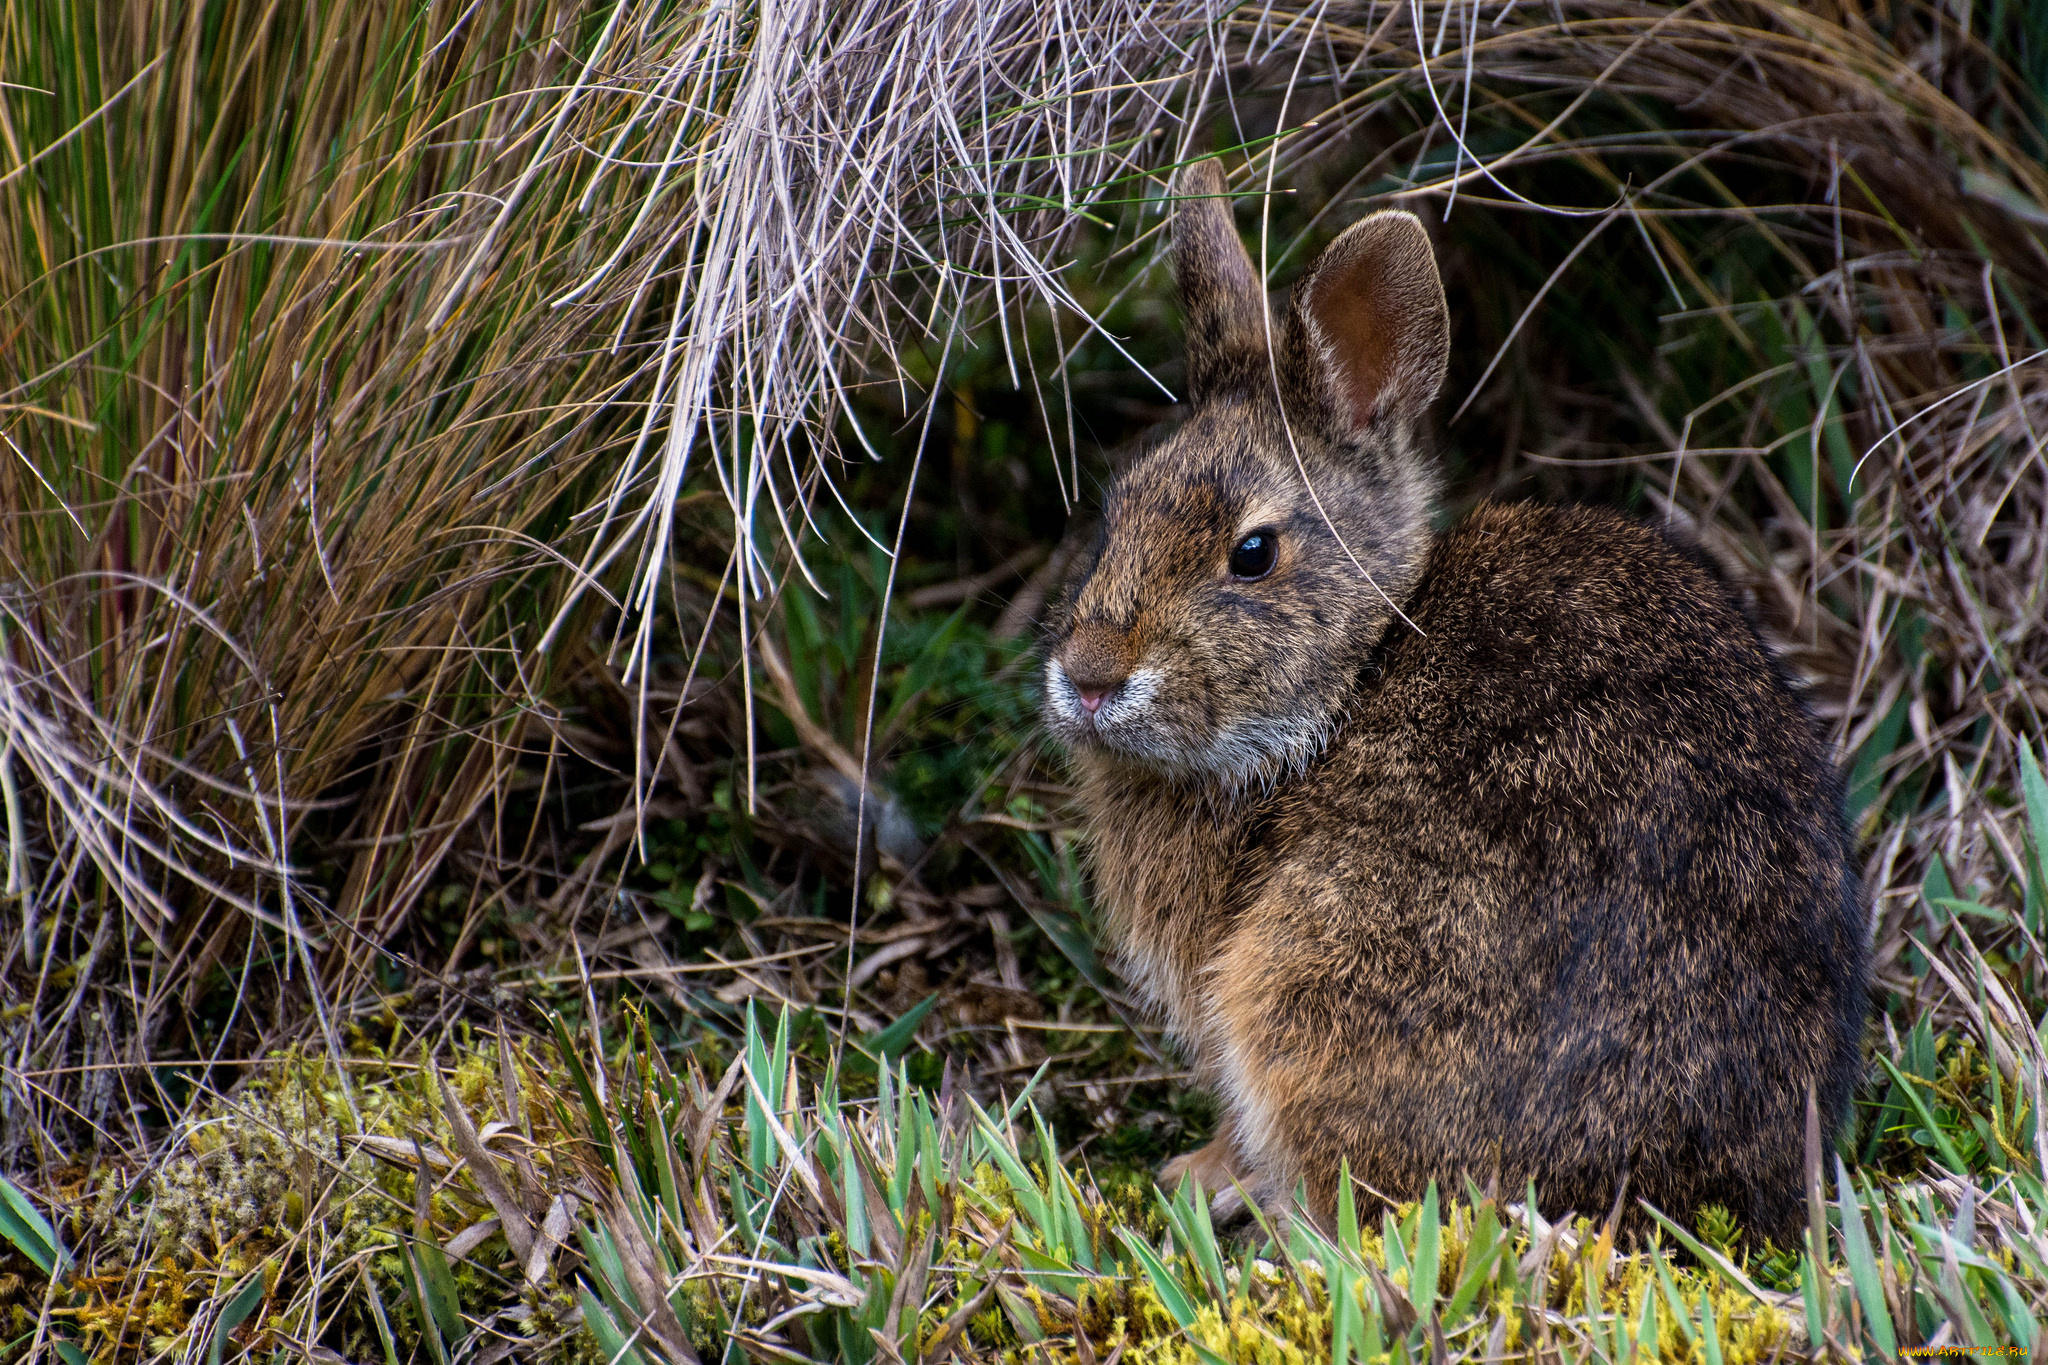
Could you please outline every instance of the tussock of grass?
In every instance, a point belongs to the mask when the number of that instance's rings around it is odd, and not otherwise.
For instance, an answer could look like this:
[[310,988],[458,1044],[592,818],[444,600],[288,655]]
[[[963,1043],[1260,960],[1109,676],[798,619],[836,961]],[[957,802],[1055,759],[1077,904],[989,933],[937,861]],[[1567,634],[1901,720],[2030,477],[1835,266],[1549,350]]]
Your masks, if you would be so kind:
[[[18,1062],[137,1063],[223,968],[281,986],[295,1015],[318,995],[350,994],[468,820],[502,788],[526,685],[548,676],[534,617],[557,599],[545,581],[572,490],[605,441],[594,398],[616,384],[616,365],[546,305],[545,285],[577,249],[559,184],[535,191],[489,290],[472,296],[461,328],[428,331],[418,318],[479,213],[510,187],[498,154],[542,117],[556,72],[589,41],[581,24],[541,5],[499,6],[488,22],[462,23],[462,6],[76,5],[8,7],[3,27],[9,169],[0,185],[0,287],[9,320],[1,370],[8,453],[0,483],[0,701],[5,717],[10,894],[20,914],[8,960],[42,1026]],[[112,1091],[86,1094],[87,1121],[106,1121]],[[125,989],[103,994],[117,962]],[[10,1153],[35,1130],[11,1129]]]

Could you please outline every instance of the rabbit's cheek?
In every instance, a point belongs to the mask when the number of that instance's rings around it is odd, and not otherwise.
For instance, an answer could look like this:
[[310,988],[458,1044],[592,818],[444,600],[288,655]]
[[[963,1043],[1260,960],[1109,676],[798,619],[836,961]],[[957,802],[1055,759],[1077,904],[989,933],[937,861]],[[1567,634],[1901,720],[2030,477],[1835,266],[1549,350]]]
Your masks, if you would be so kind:
[[1220,729],[1205,747],[1200,765],[1234,789],[1301,771],[1326,746],[1335,728],[1334,717],[1304,711],[1293,715],[1256,717],[1236,721]]

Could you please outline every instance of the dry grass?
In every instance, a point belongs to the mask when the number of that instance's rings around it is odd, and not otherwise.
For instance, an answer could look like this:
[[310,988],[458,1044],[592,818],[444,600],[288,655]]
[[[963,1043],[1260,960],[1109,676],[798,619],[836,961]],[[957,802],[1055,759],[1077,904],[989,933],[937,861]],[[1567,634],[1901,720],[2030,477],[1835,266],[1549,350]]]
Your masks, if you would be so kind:
[[[47,1174],[87,1147],[143,1162],[188,1098],[151,1057],[242,1059],[295,1036],[351,1052],[350,1024],[395,1008],[411,1040],[530,1002],[597,1016],[651,981],[683,1036],[756,997],[809,1007],[837,1041],[939,995],[923,1037],[971,1057],[980,1090],[1029,1075],[1059,1037],[1068,1129],[1105,1141],[1129,1119],[1128,1073],[1171,1078],[1145,1042],[1097,1045],[1120,1002],[1086,948],[1087,909],[1055,765],[1035,750],[1009,598],[1042,599],[1065,555],[1049,522],[1162,406],[1176,375],[1150,272],[1165,167],[1223,146],[1276,279],[1364,207],[1400,201],[1435,219],[1460,327],[1446,428],[1459,504],[1487,495],[1617,500],[1690,527],[1742,583],[1829,721],[1851,772],[1889,1022],[1878,1050],[1912,1075],[1941,1064],[2017,1084],[2048,989],[2018,754],[2048,708],[2048,270],[2042,42],[2023,6],[1971,21],[1931,5],[1375,3],[1214,11],[1191,4],[428,5],[80,4],[0,9],[0,770],[11,903],[0,1165]],[[1028,530],[990,509],[1008,456],[983,429],[998,409],[1029,452]],[[1897,1085],[1879,1095],[1863,1155],[1902,1176],[1916,1158]],[[983,508],[944,530],[946,497]]]
[[[8,961],[30,1005],[9,1066],[137,1064],[157,1046],[205,1047],[181,1027],[208,973],[269,958],[249,1005],[295,1015],[357,981],[369,951],[401,922],[457,832],[500,792],[528,683],[546,678],[530,617],[548,592],[564,499],[605,447],[600,405],[624,369],[546,303],[541,286],[581,245],[536,195],[537,227],[509,242],[496,288],[458,329],[426,329],[418,316],[507,177],[497,159],[545,115],[566,17],[546,5],[507,7],[499,25],[457,24],[461,6],[10,7],[5,18],[6,68],[34,88],[9,89],[5,130],[17,163],[0,188],[8,461],[0,480],[8,753],[19,791],[10,885],[25,913]],[[85,1085],[76,1117],[96,1125],[154,1096]],[[310,857],[332,861],[323,898],[306,875]],[[14,1124],[6,1141],[16,1160],[35,1125]]]

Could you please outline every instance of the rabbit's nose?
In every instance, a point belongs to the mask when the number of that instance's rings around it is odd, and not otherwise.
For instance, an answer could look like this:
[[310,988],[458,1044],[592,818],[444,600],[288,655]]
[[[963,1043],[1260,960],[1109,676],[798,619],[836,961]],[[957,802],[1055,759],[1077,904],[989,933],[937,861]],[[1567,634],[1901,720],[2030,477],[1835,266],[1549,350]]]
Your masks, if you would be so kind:
[[1112,697],[1127,678],[1127,672],[1115,662],[1085,653],[1076,653],[1063,662],[1067,678],[1082,709],[1090,716],[1095,715],[1101,706]]
[[1076,686],[1076,697],[1084,711],[1092,716],[1116,689],[1112,686],[1098,690],[1089,690]]
[[1136,651],[1127,633],[1102,623],[1084,622],[1073,633],[1058,654],[1058,661],[1083,711],[1092,718],[1127,680],[1136,661]]

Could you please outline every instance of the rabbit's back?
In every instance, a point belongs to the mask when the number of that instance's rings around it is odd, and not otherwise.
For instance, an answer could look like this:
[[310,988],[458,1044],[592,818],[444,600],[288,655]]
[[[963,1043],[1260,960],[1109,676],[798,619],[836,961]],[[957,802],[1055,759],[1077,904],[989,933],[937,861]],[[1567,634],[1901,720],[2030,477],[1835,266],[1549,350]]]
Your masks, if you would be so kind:
[[1439,538],[1405,613],[1374,654],[1321,761],[1272,796],[1240,844],[1233,924],[1213,965],[1216,1073],[1239,1115],[1239,1140],[1261,1168],[1309,1183],[1312,1203],[1328,1203],[1339,1159],[1385,1194],[1415,1195],[1429,1178],[1538,1179],[1546,1204],[1603,1214],[1626,1173],[1629,1192],[1678,1213],[1722,1201],[1760,1230],[1780,1231],[1796,1218],[1805,1098],[1810,1083],[1829,1122],[1839,1115],[1855,1070],[1866,969],[1837,778],[1816,730],[1726,591],[1700,563],[1657,532],[1604,511],[1487,506]]

